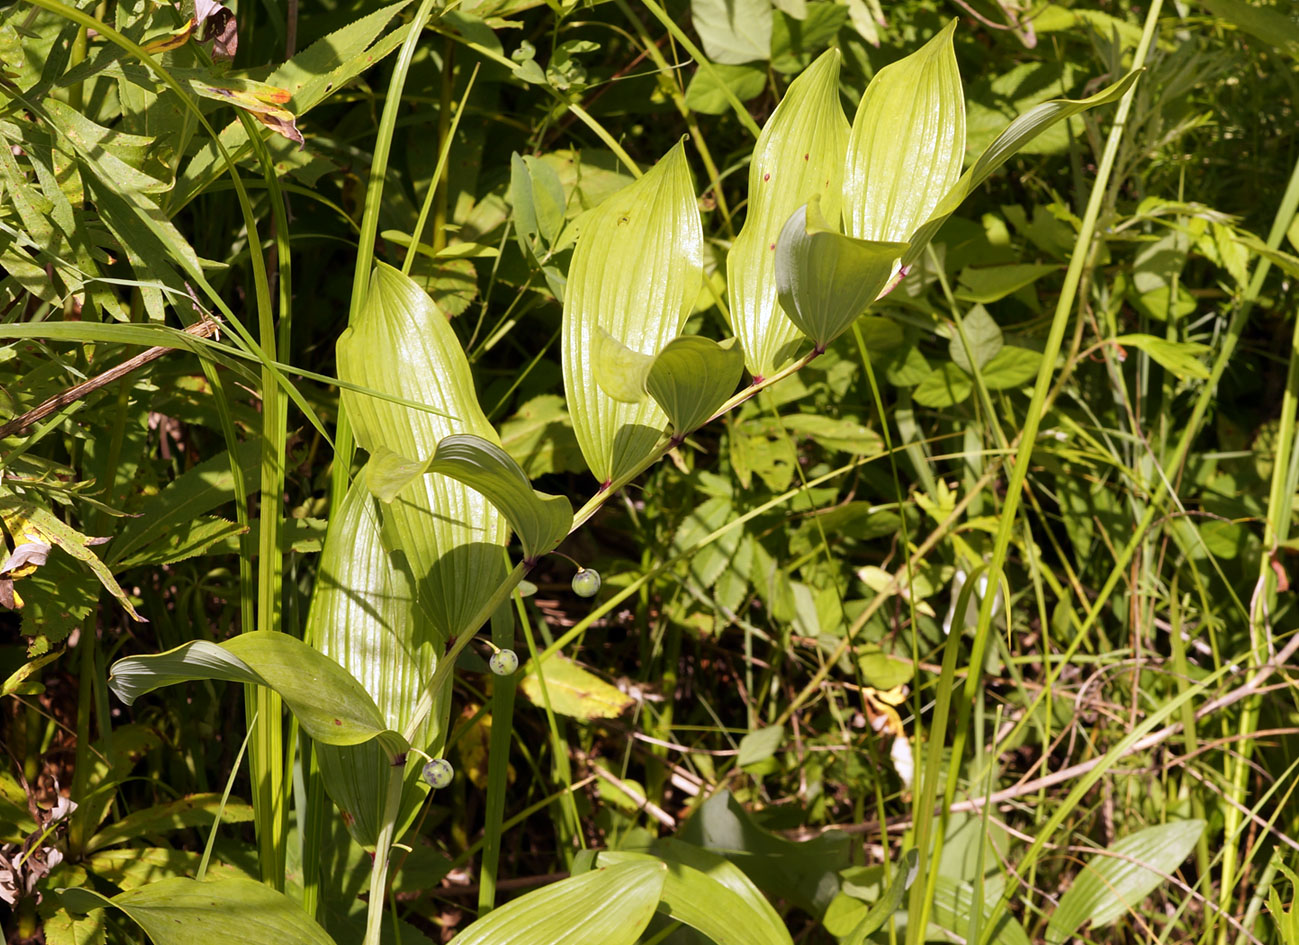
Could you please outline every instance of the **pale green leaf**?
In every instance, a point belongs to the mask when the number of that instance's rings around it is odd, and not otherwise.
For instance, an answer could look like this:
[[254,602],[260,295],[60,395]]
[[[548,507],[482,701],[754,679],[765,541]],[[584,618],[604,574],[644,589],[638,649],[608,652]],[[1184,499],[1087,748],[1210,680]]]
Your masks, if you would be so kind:
[[603,392],[592,377],[592,362],[597,329],[602,329],[620,344],[642,355],[656,355],[683,327],[702,286],[702,226],[683,143],[679,145],[633,185],[612,194],[587,216],[571,262],[564,302],[562,330],[565,390],[574,431],[590,470],[604,484],[630,472],[651,453],[668,420],[656,403],[625,404]]
[[659,862],[660,856],[669,866],[661,897],[661,909],[670,917],[699,931],[718,945],[791,945],[792,941],[784,922],[751,881],[735,866],[718,854],[675,840],[657,841],[651,849],[654,855],[630,852],[600,852],[597,862],[602,866],[633,862]]
[[767,77],[765,69],[752,65],[726,65],[716,64],[712,70],[698,70],[686,88],[685,103],[693,112],[715,115],[725,114],[732,108],[725,92],[727,88],[740,101],[748,101],[760,95],[766,87]]
[[1211,348],[1203,344],[1188,342],[1179,342],[1144,334],[1124,334],[1113,339],[1116,343],[1142,350],[1158,363],[1181,378],[1208,379],[1211,374],[1202,359],[1211,353]]
[[[500,441],[479,406],[468,360],[445,316],[418,285],[394,268],[380,263],[374,270],[364,307],[337,343],[339,377],[353,384],[432,408],[424,411],[348,389],[341,395],[358,443],[373,455],[382,447],[404,457],[433,457],[440,441],[454,434],[472,434],[497,445]],[[442,473],[421,476],[383,511],[383,526],[393,534],[390,546],[402,548],[414,576],[416,592],[441,639],[478,629],[469,625],[506,574],[503,550],[509,536],[505,517],[484,494]]]
[[773,25],[773,14],[770,0],[691,0],[692,19],[706,54],[712,62],[724,64],[739,64],[769,58]]
[[335,945],[332,939],[291,898],[255,880],[230,877],[203,883],[189,878],[170,878],[108,898],[83,887],[60,890],[62,901],[71,912],[82,913],[110,906],[120,909],[143,929],[155,945],[190,945],[199,942],[251,945]]
[[668,868],[662,862],[628,862],[599,869],[550,884],[513,900],[474,922],[452,940],[452,945],[501,945],[508,942],[530,945],[569,945],[579,942],[595,945],[634,945],[658,908]]
[[855,455],[873,456],[882,454],[884,447],[882,438],[879,434],[854,419],[829,417],[816,414],[793,414],[780,419],[789,433],[807,436],[824,448],[846,452]]
[[1045,938],[1049,945],[1064,943],[1087,922],[1093,930],[1105,928],[1139,906],[1189,855],[1205,828],[1204,821],[1189,820],[1168,823],[1144,829],[1117,841],[1108,848],[1112,855],[1100,854],[1091,857],[1060,901],[1048,924]]
[[[362,470],[332,514],[303,634],[322,654],[338,663],[360,683],[375,702],[387,728],[405,732],[425,686],[437,669],[441,652],[414,595],[412,575],[399,566],[383,542],[379,511],[367,483],[367,469]],[[376,743],[340,747],[318,742],[315,748],[329,796],[348,816],[344,818],[350,833],[363,848],[376,845],[386,787],[392,771],[390,760]],[[418,777],[420,765],[407,764],[398,824],[405,827],[428,791]],[[411,739],[416,747],[427,750],[439,742],[449,691]]]
[[965,147],[965,107],[963,90],[953,45],[955,19],[920,49],[880,70],[871,81],[859,105],[848,144],[844,203],[845,231],[854,238],[894,242],[908,241],[960,177]]
[[981,377],[988,390],[1002,390],[1022,385],[1037,377],[1042,355],[1038,352],[1028,349],[1006,345],[983,367]]
[[734,339],[719,343],[700,336],[686,335],[674,339],[655,357],[646,377],[646,388],[668,417],[674,436],[680,439],[704,424],[735,390],[743,372],[743,356]]
[[910,248],[902,263],[908,266],[915,262],[940,228],[971,192],[1011,157],[1048,128],[1060,121],[1091,108],[1115,101],[1125,93],[1140,74],[1137,70],[1092,96],[1077,100],[1060,99],[1043,103],[1014,119],[941,199],[928,217],[910,237]]
[[624,345],[602,328],[597,326],[592,338],[591,364],[593,377],[600,389],[610,397],[622,403],[637,404],[644,402],[648,396],[645,384],[654,357],[637,352]]
[[507,518],[519,536],[526,559],[532,560],[554,549],[567,535],[572,525],[572,506],[566,498],[537,492],[516,462],[499,446],[478,436],[463,434],[442,438],[433,455],[422,461],[408,460],[382,446],[376,450],[368,467],[370,489],[385,502],[390,504],[405,487],[425,474],[442,474],[471,487],[485,495]]
[[907,249],[907,244],[854,239],[828,227],[819,210],[819,199],[815,196],[807,205],[798,209],[785,224],[777,242],[775,276],[780,303],[792,322],[820,349],[824,349],[876,300],[896,270],[898,260]]
[[844,155],[850,130],[838,97],[839,53],[833,49],[821,55],[812,66],[795,79],[760,134],[750,162],[747,212],[744,225],[726,257],[731,326],[745,353],[746,367],[755,378],[767,377],[792,360],[801,341],[799,330],[778,304],[776,282],[776,243],[791,214],[819,195],[822,215],[836,224],[839,218]]
[[1048,264],[1010,264],[997,266],[967,267],[960,273],[959,283],[954,292],[955,298],[966,301],[985,304],[999,300],[1033,283],[1043,276],[1059,270],[1059,266]]
[[[615,718],[632,705],[633,700],[622,692],[571,660],[557,654],[542,660],[546,692],[551,710],[559,714],[580,719]],[[544,707],[547,699],[542,695],[541,679],[534,664],[530,660],[518,687],[533,704]]]
[[316,741],[339,745],[354,745],[378,738],[389,753],[404,752],[408,747],[399,734],[389,729],[374,701],[359,682],[335,661],[288,634],[271,631],[249,631],[219,645],[205,641],[193,641],[163,653],[125,658],[112,664],[108,686],[128,706],[140,696],[164,686],[203,679],[267,686],[280,694],[306,732]]
[[759,763],[771,758],[784,742],[785,730],[783,725],[771,725],[748,732],[740,741],[736,763],[741,767]]
[[1001,329],[982,305],[976,305],[963,317],[960,332],[954,327],[949,345],[949,356],[965,373],[974,374],[976,366],[981,369],[1002,349],[1004,343]]

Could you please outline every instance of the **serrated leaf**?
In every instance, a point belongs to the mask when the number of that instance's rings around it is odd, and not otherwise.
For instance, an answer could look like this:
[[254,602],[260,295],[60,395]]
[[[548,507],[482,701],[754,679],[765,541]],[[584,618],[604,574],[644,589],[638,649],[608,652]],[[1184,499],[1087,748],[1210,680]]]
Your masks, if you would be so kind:
[[116,661],[110,670],[109,687],[128,706],[140,696],[167,685],[206,679],[265,686],[279,693],[305,730],[315,741],[338,745],[354,745],[377,739],[393,755],[410,748],[397,732],[390,730],[371,696],[355,678],[333,660],[287,634],[271,631],[249,631],[219,645],[197,640],[158,654],[130,657]]
[[553,883],[513,900],[474,922],[452,940],[451,945],[499,945],[503,942],[525,942],[529,945],[567,945],[574,942],[588,942],[603,945],[634,945],[658,908],[668,868],[662,862],[627,862],[599,869]]
[[1177,342],[1151,335],[1141,334],[1124,334],[1113,339],[1116,343],[1142,350],[1154,360],[1179,377],[1185,379],[1190,378],[1204,380],[1209,378],[1210,372],[1201,359],[1211,353],[1211,347],[1202,344],[1189,342]]
[[765,761],[773,756],[784,741],[785,730],[783,725],[773,725],[748,732],[740,741],[736,763],[741,767],[759,763]]
[[1060,901],[1047,926],[1046,939],[1049,945],[1061,945],[1086,923],[1094,930],[1105,928],[1139,906],[1148,895],[1165,882],[1164,876],[1172,873],[1189,855],[1205,828],[1204,821],[1189,820],[1168,823],[1144,829],[1119,840],[1109,847],[1110,855],[1101,854],[1091,857]]
[[[340,378],[361,388],[399,397],[408,403],[428,405],[425,411],[347,389],[340,394],[359,444],[375,455],[382,447],[404,457],[433,457],[440,441],[455,434],[471,434],[496,445],[500,441],[479,406],[468,360],[445,316],[413,281],[389,265],[379,264],[375,268],[362,312],[338,340],[337,355]],[[442,640],[478,629],[468,625],[505,576],[503,549],[509,536],[505,517],[484,494],[441,473],[432,473],[411,484],[382,514],[384,528],[393,532],[391,547],[402,549],[414,575],[417,597],[432,620],[434,633]]]
[[1134,83],[1140,72],[1133,72],[1092,96],[1077,100],[1060,99],[1043,103],[1015,118],[941,199],[925,221],[909,236],[910,248],[902,263],[907,266],[915,262],[940,228],[971,192],[1011,157],[1048,128],[1060,121],[1086,110],[1115,101]]
[[[962,318],[963,341],[960,333],[954,327],[949,345],[949,355],[954,363],[968,374],[974,374],[976,366],[981,369],[1002,349],[1004,343],[1001,329],[982,305],[976,305]],[[966,342],[970,348],[967,352]]]
[[[374,701],[388,729],[405,731],[425,686],[435,673],[441,653],[415,600],[413,577],[399,567],[383,542],[379,512],[363,469],[331,518],[304,632],[314,647],[356,678]],[[315,745],[325,787],[334,803],[348,814],[347,829],[361,846],[373,848],[379,834],[382,801],[392,769],[389,759],[376,743],[354,746]],[[408,765],[397,824],[406,826],[427,793],[418,777],[419,765]],[[427,750],[438,742],[450,696],[447,692],[438,711],[433,711],[412,738],[414,746]]]
[[[571,660],[553,654],[542,661],[545,686],[550,708],[556,713],[579,719],[614,718],[631,706],[634,700]],[[518,688],[536,705],[544,707],[547,703],[541,692],[541,680],[534,663],[528,662]]]
[[844,202],[845,232],[854,238],[894,242],[907,242],[960,177],[965,145],[965,110],[963,90],[954,50],[955,19],[920,49],[880,70],[870,82],[859,105],[848,144]]
[[591,374],[596,331],[603,328],[618,343],[642,355],[655,356],[682,329],[702,286],[702,225],[682,142],[663,159],[633,185],[614,193],[588,214],[571,261],[564,301],[562,331],[565,390],[574,430],[589,468],[602,484],[627,474],[649,455],[669,421],[656,403],[622,404],[601,390]]
[[203,883],[189,878],[172,878],[134,889],[109,898],[84,887],[59,890],[63,904],[70,912],[83,913],[106,907],[117,907],[143,928],[155,945],[190,945],[194,942],[239,942],[248,945],[334,945],[333,940],[293,900],[266,885],[250,879],[228,878]]
[[408,460],[382,446],[377,448],[368,467],[370,490],[383,501],[389,504],[412,482],[427,474],[442,474],[473,488],[488,498],[507,518],[520,538],[526,559],[532,560],[554,549],[567,535],[572,525],[572,506],[566,498],[542,493],[532,489],[530,482],[516,462],[497,444],[470,434],[446,436],[439,442],[433,455],[422,461]]
[[747,213],[743,227],[726,257],[731,326],[745,353],[746,367],[755,378],[769,376],[792,360],[800,341],[800,331],[777,302],[776,245],[782,230],[795,210],[820,195],[822,215],[836,223],[839,217],[845,152],[850,128],[838,99],[839,52],[832,49],[821,55],[813,65],[791,83],[783,99],[764,126],[750,161]]
[[700,932],[717,945],[792,945],[792,940],[783,920],[752,882],[736,867],[720,855],[676,840],[655,841],[651,849],[653,854],[604,851],[599,854],[598,861],[601,866],[630,862],[667,862],[669,867],[661,896],[661,909],[670,917]]
[[828,227],[819,210],[819,198],[814,197],[807,205],[795,211],[783,228],[777,241],[775,276],[779,302],[792,323],[821,350],[847,329],[878,297],[897,270],[898,262],[908,244],[855,239]]

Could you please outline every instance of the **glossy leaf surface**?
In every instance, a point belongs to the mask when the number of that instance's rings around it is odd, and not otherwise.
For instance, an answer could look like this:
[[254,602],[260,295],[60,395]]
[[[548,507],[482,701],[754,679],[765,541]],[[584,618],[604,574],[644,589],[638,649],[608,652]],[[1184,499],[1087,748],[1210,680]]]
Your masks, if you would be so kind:
[[795,210],[820,195],[822,214],[833,223],[838,222],[849,125],[838,99],[839,53],[833,49],[820,56],[813,65],[791,83],[779,106],[767,121],[756,144],[750,164],[747,211],[744,225],[727,256],[727,280],[732,328],[744,351],[746,367],[754,377],[767,377],[792,360],[801,341],[798,329],[778,304],[776,282],[776,243],[783,227]]
[[564,303],[562,334],[565,390],[574,430],[588,467],[602,484],[629,472],[649,454],[669,421],[656,403],[625,404],[605,393],[593,378],[593,360],[597,330],[602,328],[618,343],[641,355],[655,355],[680,332],[702,285],[702,229],[692,180],[681,143],[633,185],[610,195],[589,214],[572,257]]
[[509,942],[531,945],[567,945],[574,942],[595,943],[599,945],[631,945],[636,942],[657,909],[668,869],[662,862],[621,863],[556,882],[517,898],[473,923],[452,940],[452,945],[502,945]]

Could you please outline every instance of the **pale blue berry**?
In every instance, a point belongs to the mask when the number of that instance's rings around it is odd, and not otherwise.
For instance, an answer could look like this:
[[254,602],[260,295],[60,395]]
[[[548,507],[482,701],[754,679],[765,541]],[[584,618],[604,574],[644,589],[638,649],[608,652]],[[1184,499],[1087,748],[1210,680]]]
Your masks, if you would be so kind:
[[601,585],[601,578],[598,572],[593,569],[582,568],[572,578],[572,588],[575,594],[584,598],[594,597],[599,592]]
[[514,650],[508,648],[499,650],[490,657],[489,666],[492,672],[499,676],[508,676],[514,673],[519,665],[519,659]]
[[422,774],[423,780],[436,790],[447,787],[451,783],[454,773],[453,766],[446,759],[435,759],[430,761],[423,767]]

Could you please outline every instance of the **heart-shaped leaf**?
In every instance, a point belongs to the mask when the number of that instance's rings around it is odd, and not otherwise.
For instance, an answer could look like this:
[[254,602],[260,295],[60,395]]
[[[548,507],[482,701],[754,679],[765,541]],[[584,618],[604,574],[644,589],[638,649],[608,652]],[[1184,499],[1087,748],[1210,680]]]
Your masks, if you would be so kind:
[[702,286],[702,230],[694,188],[682,144],[678,144],[663,160],[633,184],[610,195],[587,215],[572,258],[565,294],[562,327],[565,390],[574,431],[589,469],[604,484],[634,470],[653,450],[668,421],[662,410],[653,402],[624,403],[604,392],[594,378],[597,330],[602,329],[619,344],[639,354],[653,357],[680,332]]
[[854,239],[829,228],[821,217],[816,197],[808,205],[796,211],[785,225],[778,240],[775,271],[780,303],[792,322],[822,350],[875,301],[896,270],[898,260],[907,249],[907,244]]
[[731,326],[744,351],[747,369],[757,378],[767,377],[792,360],[801,338],[798,329],[778,304],[775,272],[777,239],[792,213],[818,195],[825,218],[838,222],[849,125],[839,101],[838,84],[840,53],[832,48],[791,83],[784,97],[766,123],[755,146],[750,163],[747,212],[743,228],[726,256]]
[[591,364],[593,376],[600,390],[619,402],[633,404],[643,403],[647,399],[646,380],[655,356],[642,354],[624,345],[598,325],[592,338]]
[[360,682],[335,661],[288,634],[270,631],[249,631],[219,645],[205,641],[194,641],[162,653],[126,658],[113,663],[109,680],[110,689],[128,706],[142,695],[167,685],[206,679],[266,686],[280,694],[303,728],[315,741],[338,745],[354,745],[377,739],[388,754],[398,754],[410,749],[403,738],[387,725],[377,706]]
[[646,379],[646,389],[668,416],[674,435],[679,439],[704,424],[735,390],[742,376],[744,365],[743,355],[734,338],[721,343],[700,336],[686,335],[675,339],[666,346],[653,361]]

